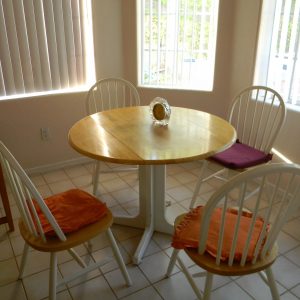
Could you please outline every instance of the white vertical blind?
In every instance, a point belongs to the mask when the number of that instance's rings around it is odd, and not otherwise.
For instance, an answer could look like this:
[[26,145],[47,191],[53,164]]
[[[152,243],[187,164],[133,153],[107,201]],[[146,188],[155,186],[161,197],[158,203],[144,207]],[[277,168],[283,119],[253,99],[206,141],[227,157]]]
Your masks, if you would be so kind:
[[86,11],[89,0],[0,0],[0,97],[28,93],[73,88],[86,84],[86,45],[87,19],[91,15]]
[[42,90],[43,85],[42,78],[42,74],[40,58],[40,53],[38,43],[37,32],[36,27],[37,29],[37,25],[35,21],[35,16],[33,4],[32,0],[27,0],[25,1],[24,2],[24,13],[27,30],[28,45],[31,59],[33,79],[34,81],[34,89],[37,90]]
[[46,90],[51,90],[52,88],[51,73],[49,61],[49,57],[47,49],[47,40],[45,32],[46,32],[43,11],[43,6],[41,1],[33,1],[34,5],[36,24],[40,25],[36,27],[37,31],[38,44],[40,57],[40,62],[42,71],[42,75],[44,88]]
[[48,51],[52,83],[52,88],[56,90],[56,89],[60,89],[60,75],[59,68],[57,44],[56,36],[55,31],[55,25],[53,11],[52,1],[44,1],[44,10],[45,22],[45,26],[47,29],[47,33],[46,35],[47,39]]
[[81,58],[83,54],[85,47],[85,40],[81,38],[83,33],[81,31],[83,27],[81,24],[85,17],[86,16],[82,16],[82,20],[81,21],[81,16],[80,12],[84,11],[82,10],[84,9],[80,9],[78,1],[73,1],[71,2],[72,8],[73,22],[74,44],[75,49],[76,71],[77,81],[82,83],[84,81],[84,77],[85,71],[83,61]]
[[[24,82],[25,92],[29,93],[35,91],[33,74],[31,58],[29,46],[28,42],[27,27],[25,17],[25,13],[24,8],[23,1],[11,1],[13,2],[15,18],[16,28],[17,33],[19,50],[20,54],[22,69],[23,78]],[[4,14],[5,21],[8,22],[7,18]],[[8,57],[1,57],[2,61]],[[5,71],[4,78],[6,78],[7,74]],[[9,1],[3,1],[3,4],[7,3]],[[13,95],[13,92],[8,93]],[[8,50],[11,52],[11,49]]]
[[[3,7],[2,2],[0,2],[0,46],[1,62],[3,83],[2,84],[4,88],[4,92],[6,90],[11,93],[15,90],[15,87],[13,75],[13,68],[10,54],[7,33],[5,29],[5,23]],[[4,78],[3,74],[7,74],[8,75]],[[6,59],[2,59],[2,56],[6,57]]]
[[2,92],[3,94],[5,90],[4,88],[4,84],[3,86],[4,81],[3,77],[2,68],[1,61],[0,63],[0,95]]
[[22,93],[25,91],[23,79],[22,73],[21,73],[17,71],[21,69],[21,60],[20,56],[19,47],[17,47],[13,46],[18,44],[18,40],[15,22],[13,4],[14,3],[6,1],[4,4],[3,8],[7,17],[8,22],[6,22],[7,37],[11,37],[8,40],[9,45],[9,49],[11,49],[11,59],[14,77],[15,88],[17,92]]
[[64,24],[65,33],[66,39],[66,49],[68,68],[70,85],[74,85],[77,80],[76,79],[76,64],[75,55],[74,40],[74,36],[72,20],[72,13],[71,0],[70,0],[63,1]]
[[66,36],[65,34],[64,27],[63,14],[62,1],[58,0],[54,0],[53,2],[52,0],[53,8],[53,12],[55,29],[57,45],[58,57],[59,65],[59,69],[61,77],[61,86],[68,86],[69,84],[67,59],[66,46],[65,40]]

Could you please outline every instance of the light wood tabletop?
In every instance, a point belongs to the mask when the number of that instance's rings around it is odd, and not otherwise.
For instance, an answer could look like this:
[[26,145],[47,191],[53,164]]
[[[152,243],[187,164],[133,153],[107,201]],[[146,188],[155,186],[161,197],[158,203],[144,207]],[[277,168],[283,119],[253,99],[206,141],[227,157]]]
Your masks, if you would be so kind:
[[73,125],[69,132],[69,143],[75,150],[84,155],[102,161],[124,164],[139,165],[139,212],[137,216],[114,215],[114,223],[135,227],[144,228],[144,233],[132,259],[135,264],[140,263],[154,231],[172,234],[173,226],[166,220],[165,211],[165,200],[166,164],[174,164],[204,159],[231,146],[235,142],[236,136],[235,130],[227,121],[208,113],[186,108],[172,107],[171,117],[168,126],[155,126],[151,117],[149,107],[143,106],[129,107],[99,112],[84,118]]
[[69,142],[72,147],[80,153],[86,156],[96,159],[115,163],[145,165],[152,164],[169,164],[204,159],[229,147],[236,139],[235,129],[226,121],[218,117],[205,112],[184,108],[176,107],[172,107],[172,112],[168,126],[154,126],[150,114],[148,106],[122,108],[100,112],[86,117],[73,125],[69,132]]

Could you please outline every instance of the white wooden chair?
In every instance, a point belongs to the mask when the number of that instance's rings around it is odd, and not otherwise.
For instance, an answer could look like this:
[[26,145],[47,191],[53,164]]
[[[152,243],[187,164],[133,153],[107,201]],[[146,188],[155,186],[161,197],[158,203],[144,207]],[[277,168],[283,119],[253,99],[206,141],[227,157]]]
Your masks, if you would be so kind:
[[[271,150],[275,140],[280,130],[284,123],[286,114],[286,109],[285,104],[281,96],[274,90],[270,88],[262,86],[251,86],[241,91],[234,99],[229,110],[228,120],[235,128],[237,132],[237,142],[228,149],[204,161],[200,171],[200,175],[196,184],[191,203],[189,208],[193,208],[197,199],[202,183],[206,182],[210,179],[215,178],[225,181],[230,177],[230,173],[242,172],[251,167],[270,161],[272,158]],[[209,160],[222,166],[221,170],[207,176],[208,166]]]
[[[126,80],[119,78],[107,78],[98,81],[91,87],[87,95],[86,102],[86,110],[88,115],[93,114],[97,112],[118,108],[130,106],[136,106],[140,105],[140,98],[137,90],[135,86],[130,82]],[[101,170],[99,161],[96,161],[93,178],[93,192],[95,196],[97,192],[99,177],[100,173],[121,172],[135,171],[138,167],[127,167],[113,168],[109,170]]]
[[[106,232],[112,247],[114,255],[120,268],[127,285],[131,285],[131,280],[113,235],[110,228],[113,222],[112,213],[108,210],[106,214],[101,219],[78,230],[67,234],[64,233],[42,197],[22,168],[13,156],[0,140],[0,160],[3,169],[8,179],[21,216],[19,223],[20,232],[25,242],[21,264],[19,278],[22,278],[23,273],[28,253],[29,246],[38,251],[46,252],[50,253],[49,297],[49,299],[56,299],[56,289],[60,286],[99,267],[108,261],[100,262],[87,266],[74,250],[74,247],[88,241],[99,234]],[[67,250],[83,269],[80,271],[66,278],[61,282],[57,284],[57,252]],[[49,236],[44,233],[38,212],[38,208],[41,210],[53,229],[53,235]]]
[[[193,224],[200,227],[200,231],[194,234],[196,239],[195,248],[189,248],[185,246],[174,248],[167,272],[169,277],[177,260],[191,286],[199,299],[210,299],[211,288],[214,274],[226,276],[240,276],[258,272],[264,282],[269,285],[273,300],[280,300],[271,268],[277,256],[277,248],[276,240],[280,231],[286,222],[297,210],[300,204],[300,165],[281,164],[267,164],[252,168],[234,177],[226,183],[212,195],[205,206],[195,208],[189,212],[189,218],[186,214],[178,217],[175,221],[176,232],[173,237],[173,247],[178,246],[178,239],[184,241],[184,245],[189,245],[184,239],[185,233],[189,231]],[[185,252],[199,267],[207,271],[192,275],[182,261],[178,255],[182,248]],[[207,251],[212,249],[212,234],[210,230],[212,225],[213,215],[219,209],[219,217],[214,219],[219,225],[214,228],[216,233],[214,244],[216,250],[212,256]],[[203,298],[192,277],[206,276]],[[251,199],[246,200],[246,194],[253,181],[260,182],[259,191],[252,195]],[[228,214],[230,206],[235,213],[234,220],[230,228]],[[192,215],[201,210],[203,214],[200,221],[198,215],[191,221]],[[221,258],[227,250],[228,255],[226,260]],[[258,225],[260,226],[255,239],[254,233]],[[241,230],[244,234],[244,240],[240,239]],[[237,248],[241,252],[237,261]],[[245,217],[248,224],[245,228]],[[190,222],[187,226],[186,219]],[[247,219],[243,214],[247,214]]]

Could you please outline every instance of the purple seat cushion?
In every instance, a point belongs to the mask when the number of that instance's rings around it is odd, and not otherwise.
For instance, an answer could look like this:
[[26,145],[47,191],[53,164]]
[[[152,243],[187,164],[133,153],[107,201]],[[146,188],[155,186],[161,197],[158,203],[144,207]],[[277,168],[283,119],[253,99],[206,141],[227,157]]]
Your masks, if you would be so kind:
[[215,155],[211,158],[226,167],[233,169],[240,169],[255,166],[259,164],[269,162],[272,158],[272,154],[266,154],[263,152],[247,145],[241,143],[238,141],[226,150]]

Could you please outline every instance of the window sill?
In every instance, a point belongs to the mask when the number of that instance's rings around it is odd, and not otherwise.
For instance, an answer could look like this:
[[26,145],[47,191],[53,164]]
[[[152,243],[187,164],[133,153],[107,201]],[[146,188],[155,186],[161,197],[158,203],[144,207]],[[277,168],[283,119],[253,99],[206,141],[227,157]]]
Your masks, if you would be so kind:
[[202,88],[198,89],[200,88],[176,87],[161,86],[151,85],[142,85],[141,84],[137,85],[138,88],[147,89],[169,90],[174,90],[179,91],[200,92],[213,92],[213,89],[211,88],[206,89]]
[[286,102],[286,106],[287,110],[290,110],[295,112],[299,112],[300,114],[300,106],[298,105],[294,105],[287,103]]
[[19,94],[15,95],[5,96],[0,97],[0,102],[3,101],[13,101],[20,100],[28,98],[36,98],[46,96],[52,96],[65,94],[80,93],[89,91],[90,85],[85,85],[87,86],[82,86],[78,88],[67,89],[59,90],[54,90],[46,92],[39,92],[24,94]]

